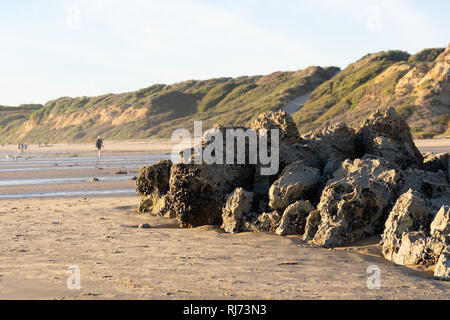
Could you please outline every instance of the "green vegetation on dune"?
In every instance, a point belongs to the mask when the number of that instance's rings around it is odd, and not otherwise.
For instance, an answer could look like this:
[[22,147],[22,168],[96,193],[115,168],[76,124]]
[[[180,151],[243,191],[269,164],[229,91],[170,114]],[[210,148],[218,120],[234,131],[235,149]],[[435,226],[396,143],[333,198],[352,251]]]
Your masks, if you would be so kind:
[[[399,51],[390,51],[367,55],[349,66],[333,78],[325,82],[314,90],[304,106],[293,115],[294,119],[302,133],[325,126],[338,121],[343,121],[350,125],[356,125],[365,117],[372,113],[375,109],[393,107],[397,109],[401,115],[405,117],[414,129],[413,134],[418,137],[427,137],[441,134],[447,130],[446,115],[450,114],[450,106],[445,104],[446,98],[434,99],[433,95],[449,95],[445,91],[446,85],[441,83],[446,79],[446,75],[438,76],[428,72],[433,66],[439,55],[448,53],[444,49],[439,48],[435,49],[426,49],[412,56],[405,52]],[[445,68],[439,66],[439,70],[445,73]],[[427,117],[423,118],[426,113]]]
[[25,105],[22,105],[15,107],[0,106],[0,143],[10,142],[14,141],[24,123],[30,118],[31,114],[37,110],[38,110],[44,107],[38,104],[29,104]]
[[[62,98],[50,101],[43,107],[34,110],[29,116],[28,129],[21,134],[15,135],[0,133],[0,141],[7,142],[27,141],[33,143],[40,141],[58,142],[89,141],[100,135],[108,139],[139,139],[153,137],[169,137],[175,128],[193,129],[192,121],[203,120],[205,129],[219,123],[230,125],[244,124],[263,112],[278,109],[299,95],[309,93],[320,84],[334,76],[339,69],[335,67],[324,68],[310,67],[296,72],[279,72],[265,76],[230,78],[220,78],[201,81],[192,80],[168,85],[156,85],[134,92],[119,94],[110,94],[97,97]],[[22,124],[28,119],[21,119]]]
[[415,65],[420,64],[426,62],[432,62],[443,52],[444,52],[445,48],[432,48],[430,49],[425,49],[409,57],[408,62]]
[[310,124],[320,117],[332,107],[338,105],[342,109],[342,103],[348,103],[350,108],[358,103],[356,99],[360,98],[364,93],[360,87],[364,85],[387,68],[397,62],[406,60],[410,57],[406,52],[396,51],[389,51],[375,54],[370,54],[350,65],[335,77],[319,86],[311,95],[305,105],[299,111],[294,114],[294,119],[298,125]]

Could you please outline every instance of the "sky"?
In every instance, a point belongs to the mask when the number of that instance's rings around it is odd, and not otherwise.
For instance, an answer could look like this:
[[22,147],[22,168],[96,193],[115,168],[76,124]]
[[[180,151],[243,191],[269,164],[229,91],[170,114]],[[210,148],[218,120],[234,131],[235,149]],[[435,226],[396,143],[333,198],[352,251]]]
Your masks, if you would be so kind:
[[0,0],[0,105],[16,105],[28,103],[43,103],[64,96],[76,97],[133,91],[158,83],[169,84],[186,80],[268,74],[277,71],[288,71],[302,69],[311,65],[344,67],[368,53],[394,49],[405,50],[412,54],[425,48],[448,46],[450,39],[450,1],[396,0],[302,0],[293,1],[273,0],[260,1],[252,0],[193,0],[189,1],[173,0],[20,0],[12,1]]

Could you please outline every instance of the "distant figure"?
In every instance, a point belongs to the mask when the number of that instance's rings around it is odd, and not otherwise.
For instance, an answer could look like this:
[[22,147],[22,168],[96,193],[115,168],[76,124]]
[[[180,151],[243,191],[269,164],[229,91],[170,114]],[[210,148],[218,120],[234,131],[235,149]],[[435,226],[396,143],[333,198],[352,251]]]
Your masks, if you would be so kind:
[[99,135],[96,142],[96,144],[95,144],[98,151],[98,158],[101,158],[102,156],[102,150],[104,149],[104,145],[103,141]]

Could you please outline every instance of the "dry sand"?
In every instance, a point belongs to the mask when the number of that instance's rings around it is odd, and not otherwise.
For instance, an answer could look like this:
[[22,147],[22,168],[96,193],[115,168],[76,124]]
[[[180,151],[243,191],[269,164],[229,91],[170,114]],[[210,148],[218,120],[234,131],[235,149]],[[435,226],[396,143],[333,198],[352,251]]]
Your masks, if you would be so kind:
[[[138,216],[135,212],[137,197],[109,198],[87,199],[46,199],[8,200],[2,201],[0,212],[2,240],[0,244],[0,298],[51,299],[357,299],[365,298],[374,299],[449,299],[450,283],[433,280],[431,272],[421,272],[392,264],[379,256],[379,245],[365,245],[333,250],[313,247],[300,241],[298,237],[285,238],[261,233],[224,234],[215,227],[202,227],[195,229],[178,229],[176,221],[150,216]],[[66,285],[66,268],[72,265],[80,266],[82,290],[67,290]],[[370,265],[378,265],[381,270],[381,290],[369,290],[366,285],[369,274],[365,272]],[[136,228],[141,223],[148,223],[153,227],[149,229]],[[370,239],[372,244],[379,239]]]
[[[0,200],[0,299],[367,299],[449,299],[450,283],[433,280],[431,271],[420,271],[394,265],[380,256],[379,238],[372,238],[352,247],[329,250],[303,243],[298,236],[284,237],[261,233],[224,234],[216,227],[204,227],[193,229],[179,229],[176,221],[152,216],[141,216],[136,213],[138,198],[134,194],[125,196],[7,199]],[[107,154],[161,153],[170,151],[170,147],[153,142],[137,143],[107,143]],[[90,145],[60,146],[45,147],[47,155],[67,155],[68,151],[86,155],[96,154]],[[20,186],[1,187],[0,193],[17,193],[35,190],[69,190],[75,186],[68,184],[47,186]],[[67,266],[80,266],[82,290],[70,290],[66,288]],[[74,177],[105,173],[97,168],[86,171],[44,170],[34,176],[67,176],[69,171]],[[96,183],[87,182],[77,186],[84,188],[133,188],[133,181]],[[369,290],[367,268],[376,264],[381,270],[381,289]],[[0,179],[24,178],[28,173],[0,173]],[[141,223],[148,223],[153,227],[149,229],[136,228]],[[446,139],[444,147],[449,149],[450,141]],[[442,148],[430,142],[427,147]],[[107,174],[114,175],[113,169],[109,168]],[[2,147],[1,152],[13,147]]]

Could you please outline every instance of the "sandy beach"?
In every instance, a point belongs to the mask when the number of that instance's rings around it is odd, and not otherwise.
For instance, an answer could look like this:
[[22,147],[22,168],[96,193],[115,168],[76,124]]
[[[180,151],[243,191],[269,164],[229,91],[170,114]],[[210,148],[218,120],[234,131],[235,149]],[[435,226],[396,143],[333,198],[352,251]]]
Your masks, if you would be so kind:
[[[2,236],[0,262],[0,299],[238,299],[448,299],[450,284],[432,279],[432,272],[422,272],[394,265],[381,257],[378,245],[372,245],[379,239],[373,239],[367,244],[334,250],[313,247],[300,241],[298,237],[285,238],[263,233],[224,234],[216,227],[202,227],[195,229],[178,229],[176,221],[153,217],[135,215],[137,197],[112,198],[86,199],[45,199],[3,201],[0,211]],[[68,290],[65,285],[68,277],[66,270],[71,265],[79,266],[81,273],[81,290]],[[367,268],[371,265],[377,265],[381,270],[381,290],[371,290],[367,288]],[[148,223],[153,227],[149,229],[136,228],[141,223]]]
[[[258,233],[225,234],[218,227],[208,226],[192,229],[179,229],[176,221],[136,213],[138,198],[134,192],[134,181],[128,179],[136,175],[139,167],[168,157],[171,146],[160,141],[145,142],[106,142],[107,149],[102,160],[97,160],[92,145],[57,145],[44,148],[30,147],[28,160],[6,160],[5,154],[16,151],[14,146],[0,147],[0,233],[0,299],[449,299],[450,283],[433,280],[431,271],[421,271],[395,265],[381,257],[379,238],[371,238],[350,247],[335,249],[318,248],[301,241],[299,236],[281,237],[272,234]],[[422,152],[450,152],[450,139],[416,142]],[[68,266],[79,266],[81,273],[81,290],[68,290],[66,283]],[[377,265],[381,271],[381,288],[369,290],[367,267]],[[147,222],[151,227],[147,229],[137,227]],[[89,181],[94,177],[100,178],[98,182]]]

